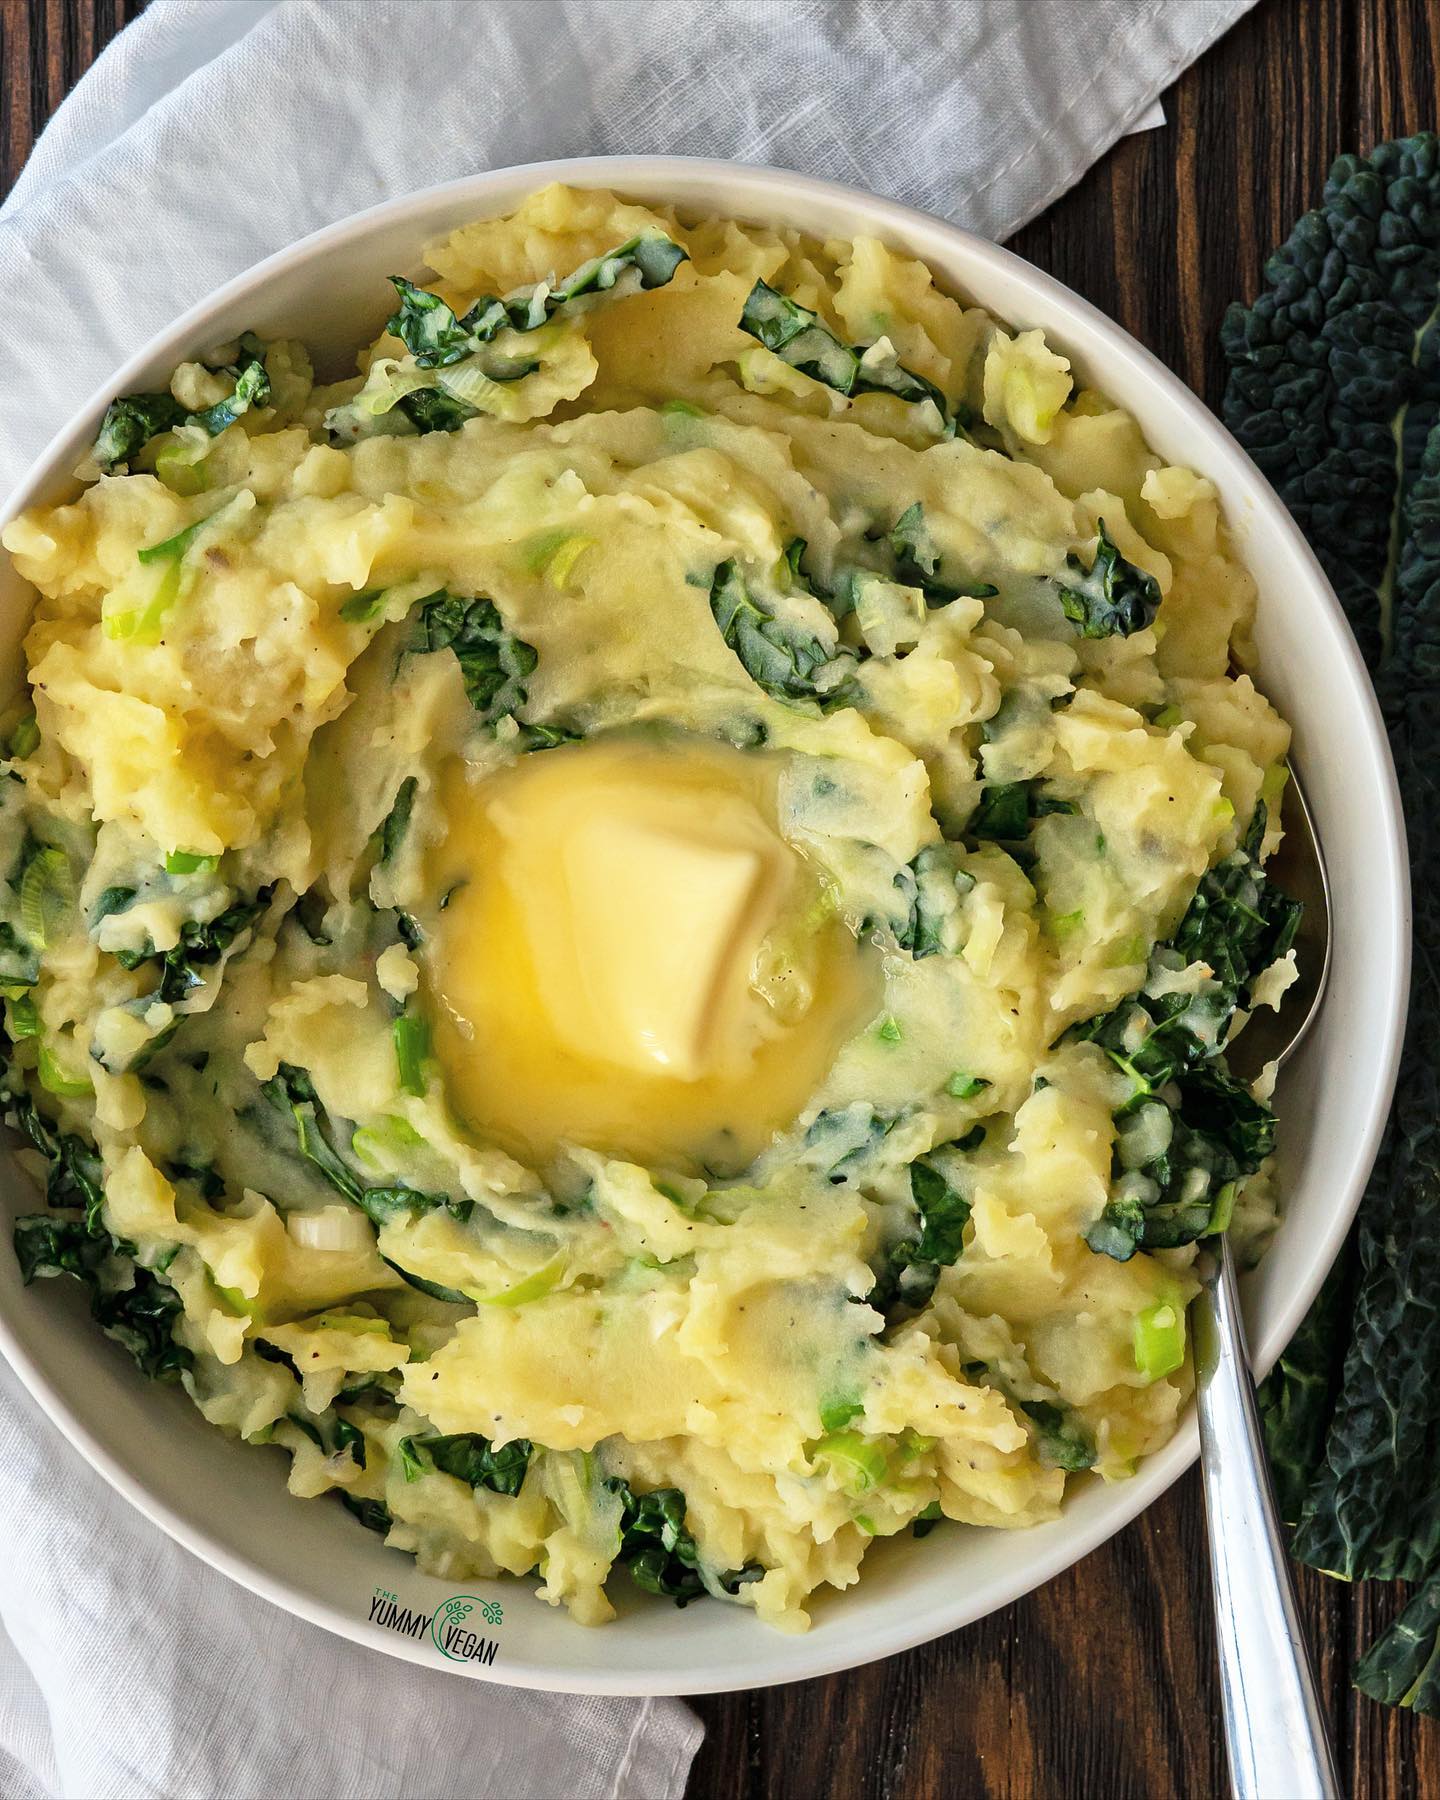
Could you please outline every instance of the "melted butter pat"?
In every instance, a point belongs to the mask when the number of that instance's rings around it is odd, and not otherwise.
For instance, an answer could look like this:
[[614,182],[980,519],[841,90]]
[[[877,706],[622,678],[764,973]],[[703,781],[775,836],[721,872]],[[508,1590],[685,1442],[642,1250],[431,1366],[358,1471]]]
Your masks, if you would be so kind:
[[541,1167],[568,1141],[651,1164],[739,1171],[801,1110],[844,1042],[872,1016],[879,1002],[878,959],[834,918],[813,872],[774,827],[777,760],[706,743],[630,738],[539,752],[491,779],[473,783],[462,765],[451,766],[443,792],[449,835],[431,858],[435,892],[452,894],[427,935],[428,977],[437,1002],[436,1042],[453,1104],[471,1127]]

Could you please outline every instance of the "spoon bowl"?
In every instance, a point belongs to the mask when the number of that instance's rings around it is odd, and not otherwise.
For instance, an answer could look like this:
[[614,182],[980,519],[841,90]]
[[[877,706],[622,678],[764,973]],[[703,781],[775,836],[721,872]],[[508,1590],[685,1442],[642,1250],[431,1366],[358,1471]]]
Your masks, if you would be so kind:
[[1292,764],[1283,808],[1284,834],[1265,871],[1285,894],[1303,904],[1294,948],[1298,973],[1279,1010],[1264,1005],[1252,1014],[1226,1054],[1231,1071],[1241,1080],[1254,1081],[1269,1062],[1282,1065],[1293,1053],[1317,1017],[1329,978],[1332,946],[1330,883],[1319,839],[1298,773]]

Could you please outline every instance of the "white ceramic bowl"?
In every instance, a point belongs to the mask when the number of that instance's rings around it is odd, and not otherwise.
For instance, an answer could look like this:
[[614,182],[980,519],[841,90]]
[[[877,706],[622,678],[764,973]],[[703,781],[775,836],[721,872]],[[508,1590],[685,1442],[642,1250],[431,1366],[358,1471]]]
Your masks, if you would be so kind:
[[[71,491],[71,475],[111,395],[161,386],[179,360],[245,330],[298,337],[335,364],[374,334],[388,311],[386,274],[417,269],[425,242],[466,220],[507,212],[531,190],[553,179],[836,238],[871,232],[928,264],[941,281],[1017,328],[1040,326],[1085,377],[1134,414],[1157,453],[1209,475],[1261,593],[1257,635],[1263,684],[1290,720],[1332,879],[1335,941],[1330,991],[1321,1020],[1283,1076],[1278,1096],[1285,1223],[1245,1295],[1257,1366],[1268,1370],[1308,1306],[1344,1237],[1375,1152],[1394,1082],[1408,974],[1408,892],[1403,830],[1392,766],[1370,683],[1332,591],[1285,509],[1232,439],[1179,380],[1093,307],[1010,253],[924,215],[842,186],[771,170],[697,160],[638,157],[537,164],[464,179],[383,205],[303,240],[220,289],[137,355],[54,441],[12,503],[12,511]],[[535,1601],[520,1582],[465,1585],[503,1610],[503,1623],[477,1627],[496,1647],[493,1663],[448,1661],[425,1629],[412,1638],[381,1622],[377,1591],[425,1621],[455,1592],[349,1520],[338,1506],[292,1500],[284,1489],[284,1456],[232,1443],[205,1424],[182,1393],[143,1382],[125,1355],[91,1326],[77,1285],[58,1279],[23,1289],[8,1244],[0,1245],[0,1346],[50,1418],[123,1495],[182,1544],[253,1591],[338,1634],[422,1664],[508,1684],[587,1692],[666,1693],[724,1690],[817,1676],[905,1649],[975,1620],[1051,1577],[1127,1524],[1190,1464],[1198,1447],[1193,1419],[1126,1484],[1083,1483],[1057,1522],[1016,1534],[951,1527],[917,1543],[907,1536],[875,1549],[857,1590],[820,1600],[809,1635],[788,1638],[760,1625],[749,1611],[706,1602],[682,1610],[637,1596],[623,1577],[612,1583],[622,1616],[603,1630],[586,1630]],[[0,556],[0,654],[15,672],[29,595]],[[32,1210],[34,1192],[6,1154],[0,1180],[5,1209]]]

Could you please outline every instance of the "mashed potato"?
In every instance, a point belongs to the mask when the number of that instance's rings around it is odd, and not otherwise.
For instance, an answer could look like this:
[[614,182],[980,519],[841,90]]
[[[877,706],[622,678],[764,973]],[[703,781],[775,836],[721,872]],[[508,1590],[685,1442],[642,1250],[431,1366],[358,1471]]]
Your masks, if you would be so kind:
[[302,344],[241,339],[111,408],[77,500],[17,518],[3,542],[38,596],[1,807],[0,969],[10,1046],[6,1106],[45,1164],[51,1208],[16,1227],[24,1272],[84,1279],[99,1322],[227,1432],[285,1447],[297,1496],[337,1492],[362,1520],[443,1577],[538,1576],[540,1597],[598,1623],[616,1562],[651,1592],[728,1599],[795,1630],[818,1589],[855,1582],[870,1541],[936,1523],[1015,1528],[1056,1516],[1069,1475],[1121,1480],[1172,1432],[1190,1384],[1184,1325],[1197,1241],[1242,1215],[1263,1230],[1271,1114],[1224,1070],[1223,1047],[1250,1007],[1284,992],[1296,915],[1260,870],[1275,841],[1289,730],[1244,672],[1255,586],[1231,554],[1212,485],[1150,453],[1135,426],[1034,330],[1013,334],[878,241],[830,242],[555,187],[428,248],[432,286],[397,282],[397,312],[348,382],[317,388]]

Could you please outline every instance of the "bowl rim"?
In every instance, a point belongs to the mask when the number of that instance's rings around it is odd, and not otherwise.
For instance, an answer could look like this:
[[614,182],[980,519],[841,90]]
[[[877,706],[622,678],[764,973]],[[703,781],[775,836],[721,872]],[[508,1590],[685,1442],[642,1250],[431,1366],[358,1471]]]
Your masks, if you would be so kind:
[[[68,465],[114,395],[205,342],[205,320],[292,266],[334,251],[447,200],[473,202],[476,218],[497,216],[492,196],[529,191],[551,182],[658,195],[687,183],[727,182],[736,191],[730,217],[764,219],[767,202],[818,201],[851,208],[865,226],[909,247],[939,233],[965,260],[1017,285],[1059,318],[1079,321],[1104,343],[1104,355],[1161,389],[1164,401],[1202,440],[1207,473],[1221,463],[1246,492],[1259,528],[1281,546],[1315,603],[1343,627],[1340,650],[1361,697],[1361,723],[1381,776],[1381,832],[1385,841],[1384,889],[1394,902],[1379,923],[1391,955],[1372,1111],[1354,1140],[1338,1204],[1319,1239],[1308,1280],[1294,1287],[1254,1340],[1252,1359],[1258,1378],[1269,1370],[1316,1294],[1353,1220],[1387,1120],[1399,1062],[1409,991],[1411,920],[1407,844],[1397,778],[1373,685],[1328,579],[1281,499],[1216,416],[1170,369],[1099,308],[1013,252],[938,217],[855,186],[769,166],[690,156],[618,155],[549,159],[466,175],[387,200],[319,228],[247,268],[204,296],[143,345],[56,431],[17,487],[0,504],[0,527],[31,505]],[[897,1654],[977,1621],[1039,1587],[1114,1536],[1172,1484],[1197,1458],[1200,1444],[1192,1400],[1176,1432],[1124,1485],[1108,1488],[1106,1508],[1040,1556],[1016,1562],[1009,1576],[958,1593],[942,1607],[899,1608],[888,1630],[871,1630],[863,1646],[841,1633],[828,1650],[817,1635],[783,1638],[791,1657],[728,1674],[677,1680],[673,1671],[604,1673],[507,1658],[489,1667],[437,1665],[426,1649],[281,1581],[157,1497],[77,1416],[0,1309],[0,1350],[43,1411],[110,1486],[173,1540],[256,1595],[340,1637],[440,1673],[541,1691],[646,1696],[731,1691],[829,1675]]]

